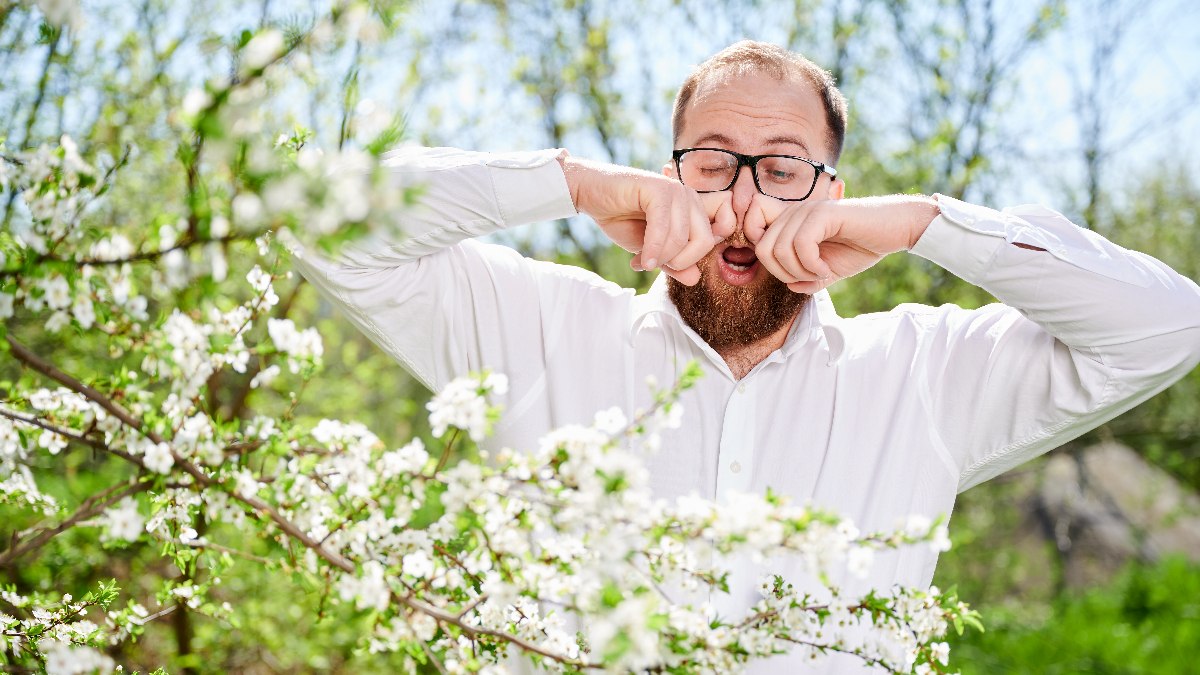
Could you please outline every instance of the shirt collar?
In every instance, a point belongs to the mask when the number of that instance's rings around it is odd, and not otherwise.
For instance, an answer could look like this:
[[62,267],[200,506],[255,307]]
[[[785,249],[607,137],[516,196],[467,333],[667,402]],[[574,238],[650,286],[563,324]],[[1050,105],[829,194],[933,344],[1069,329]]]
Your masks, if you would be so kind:
[[[786,337],[781,352],[785,358],[811,341],[828,354],[828,361],[831,365],[841,357],[845,346],[845,339],[840,324],[842,320],[837,314],[828,290],[823,290],[812,296],[807,303]],[[635,297],[630,327],[631,339],[647,318],[653,315],[658,315],[675,324],[703,351],[720,360],[711,347],[683,322],[674,304],[668,296],[666,275],[660,273],[646,293]]]

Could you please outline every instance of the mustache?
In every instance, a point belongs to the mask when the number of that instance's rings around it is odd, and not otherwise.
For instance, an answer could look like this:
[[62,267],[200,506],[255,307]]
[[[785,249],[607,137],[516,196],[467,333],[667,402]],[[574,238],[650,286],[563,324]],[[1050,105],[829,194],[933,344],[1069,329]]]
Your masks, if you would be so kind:
[[720,243],[733,248],[755,248],[748,240],[745,235],[743,227],[739,224],[733,233]]

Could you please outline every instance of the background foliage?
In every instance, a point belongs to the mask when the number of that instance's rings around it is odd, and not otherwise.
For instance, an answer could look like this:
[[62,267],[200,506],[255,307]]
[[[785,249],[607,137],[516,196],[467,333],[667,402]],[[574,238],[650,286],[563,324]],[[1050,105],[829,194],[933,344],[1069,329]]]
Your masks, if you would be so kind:
[[[1012,203],[1012,195],[1061,195],[1051,204],[1123,245],[1158,256],[1192,279],[1200,277],[1197,167],[1153,140],[1184,139],[1200,79],[1195,70],[1166,74],[1178,87],[1151,108],[1134,105],[1137,77],[1128,65],[1144,49],[1136,30],[1164,17],[1198,23],[1185,2],[1141,15],[1133,2],[1027,2],[1009,12],[986,0],[821,2],[638,2],[461,0],[441,3],[371,2],[356,38],[321,53],[295,55],[312,63],[304,86],[273,90],[253,122],[284,134],[303,126],[325,147],[364,144],[401,115],[409,140],[484,149],[566,146],[575,154],[655,169],[668,154],[670,96],[689,65],[742,36],[775,40],[804,52],[833,71],[852,104],[852,127],[840,168],[853,195],[911,191],[939,192],[996,205]],[[186,203],[189,188],[175,119],[187,93],[208,79],[232,76],[246,30],[271,25],[295,34],[318,12],[317,3],[270,1],[255,3],[87,2],[65,30],[55,28],[31,5],[0,0],[0,132],[6,153],[32,148],[65,134],[124,169],[121,184],[101,202],[99,221],[139,243],[158,241],[170,227],[176,236],[211,237],[178,225],[186,214],[161,211],[159,203]],[[995,555],[986,523],[969,515],[1006,499],[1000,482],[965,493],[951,532],[959,546],[942,560],[937,581],[981,607],[991,632],[955,646],[966,672],[1171,672],[1200,647],[1197,569],[1182,561],[1132,568],[1110,585],[1081,593],[1022,594],[1021,579],[1041,573],[1018,556]],[[117,657],[150,670],[272,672],[303,670],[360,671],[386,668],[377,658],[352,649],[363,628],[352,621],[322,621],[323,599],[284,579],[263,575],[228,580],[223,590],[255,609],[236,629],[180,608],[148,627],[136,650]],[[326,371],[291,413],[299,422],[329,417],[361,420],[394,445],[414,434],[429,435],[421,413],[427,394],[294,278],[277,284],[282,300],[275,315],[317,327],[326,340]],[[1196,490],[1200,485],[1200,371],[1062,451],[1099,439],[1119,439]],[[0,569],[0,580],[26,588],[48,583],[81,589],[111,576],[151,607],[157,582],[140,574],[179,575],[175,566],[147,567],[155,551],[104,546],[86,529],[59,537],[40,555]],[[887,309],[900,302],[983,304],[990,298],[935,267],[895,255],[868,274],[834,287],[834,299],[843,315]],[[582,219],[509,233],[504,241],[530,254],[588,267],[624,285],[645,288],[652,279],[629,270],[625,258]],[[109,359],[104,336],[55,333],[9,321],[5,328],[39,353],[51,353],[64,368],[119,375],[128,364]],[[284,414],[293,404],[231,378],[209,383],[210,405],[228,419]],[[42,484],[64,503],[106,481],[122,467],[101,457],[76,452]],[[1065,37],[1075,46],[1063,76],[1070,106],[1052,114],[1074,122],[1047,124],[1029,83],[1039,64],[1061,61]],[[238,297],[241,275],[210,274],[173,292],[180,307],[198,306],[205,297]],[[246,250],[217,241],[188,248],[187,268],[245,267]],[[6,354],[0,361],[0,388],[27,376]],[[1139,167],[1121,152],[1135,143],[1159,153]],[[31,516],[6,513],[0,536],[25,528]],[[5,224],[13,217],[14,194],[3,194]],[[1035,186],[1028,179],[1030,165],[1040,166]]]

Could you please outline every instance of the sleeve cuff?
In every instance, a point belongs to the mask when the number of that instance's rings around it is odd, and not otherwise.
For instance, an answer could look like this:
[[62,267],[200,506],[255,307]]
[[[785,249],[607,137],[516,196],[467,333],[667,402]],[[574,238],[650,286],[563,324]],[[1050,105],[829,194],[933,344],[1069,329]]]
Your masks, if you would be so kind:
[[940,213],[910,251],[935,263],[965,280],[978,284],[998,256],[1003,257],[1014,255],[1011,244],[1021,244],[1038,248],[1053,258],[1083,270],[1137,286],[1147,287],[1152,281],[1143,267],[1130,264],[1129,252],[1107,241],[1092,231],[1076,226],[1061,214],[1038,205],[1023,205],[999,211],[965,202],[943,195],[936,195]]
[[572,202],[565,175],[558,160],[564,151],[558,149],[529,152],[508,153],[487,162],[502,217],[507,226],[512,226],[569,217],[578,214]]
[[938,194],[934,196],[938,203],[939,215],[935,217],[910,252],[931,261],[966,281],[976,281],[982,278],[1000,248],[1006,244],[1006,237],[1012,217],[992,209],[966,203],[953,198]]

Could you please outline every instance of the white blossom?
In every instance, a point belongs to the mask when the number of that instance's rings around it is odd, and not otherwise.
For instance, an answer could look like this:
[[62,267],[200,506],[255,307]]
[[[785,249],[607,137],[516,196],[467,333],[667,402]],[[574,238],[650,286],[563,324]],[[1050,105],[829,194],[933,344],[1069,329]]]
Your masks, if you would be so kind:
[[44,430],[40,435],[38,441],[38,446],[45,449],[52,455],[56,455],[67,446],[67,438],[59,434],[49,430]]
[[61,27],[68,27],[78,29],[82,23],[82,14],[78,0],[36,0],[37,7],[43,12],[48,23]]
[[107,540],[133,541],[144,533],[146,519],[139,513],[137,501],[130,497],[125,497],[115,505],[106,510],[101,520],[101,524],[104,529],[103,537]]
[[481,379],[477,377],[467,377],[454,379],[426,405],[427,409],[430,413],[429,420],[435,436],[442,436],[452,426],[466,431],[472,440],[478,442],[484,438],[488,428],[488,416],[489,406],[484,394],[488,392],[502,393],[507,391],[507,378],[493,374]]
[[48,332],[57,333],[70,323],[70,315],[65,311],[55,311],[45,323],[45,327]]
[[949,537],[948,529],[945,524],[939,524],[934,530],[933,535],[929,542],[930,546],[935,553],[940,553],[950,550],[951,546],[951,541]]
[[70,290],[70,286],[66,279],[60,274],[54,274],[41,280],[41,287],[44,293],[44,300],[47,306],[52,309],[65,309],[70,306],[72,300]]
[[429,578],[433,574],[434,568],[433,560],[423,551],[419,550],[403,557],[402,564],[402,572],[421,580]]
[[189,90],[182,100],[181,108],[185,115],[193,117],[199,113],[211,103],[212,99],[208,92],[200,87]]
[[323,342],[315,328],[308,328],[302,331],[296,329],[294,322],[289,319],[277,319],[271,318],[267,323],[269,337],[280,352],[289,355],[289,370],[294,373],[298,373],[302,362],[319,360],[323,354]]
[[227,236],[230,231],[230,224],[227,218],[220,214],[216,214],[211,217],[209,228],[210,236],[216,238],[222,238]]
[[932,658],[944,665],[948,665],[950,648],[946,642],[937,642],[930,645],[931,649]]
[[95,321],[96,316],[92,300],[86,294],[80,294],[75,298],[75,302],[72,306],[72,313],[76,321],[82,328],[86,329],[91,328]]
[[283,35],[278,30],[268,29],[257,34],[247,43],[242,52],[242,64],[248,70],[255,70],[263,68],[280,55],[284,47]]
[[143,460],[147,468],[158,473],[168,473],[174,464],[174,458],[168,445],[164,443],[155,443],[151,442],[146,444],[144,449]]
[[259,224],[264,212],[261,199],[253,193],[241,192],[232,199],[231,206],[233,220],[241,226],[255,226]]
[[255,291],[260,293],[266,290],[271,284],[271,276],[260,268],[260,266],[256,264],[245,277]]
[[359,578],[344,574],[339,583],[339,593],[342,599],[348,601],[354,601],[358,609],[373,609],[380,612],[390,603],[390,591],[385,576],[385,570],[382,564],[376,561],[368,561],[362,565],[362,574]]
[[55,640],[41,640],[38,645],[39,649],[46,655],[45,672],[49,675],[81,675],[85,673],[111,673],[115,667],[115,663],[112,659],[93,648],[87,646],[66,644]]
[[277,378],[281,371],[280,366],[275,363],[257,372],[252,379],[250,384],[251,388],[267,387]]
[[623,411],[618,407],[613,407],[606,410],[602,411],[596,413],[593,426],[599,430],[611,436],[619,433],[624,430],[628,423]]

